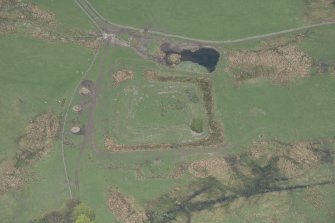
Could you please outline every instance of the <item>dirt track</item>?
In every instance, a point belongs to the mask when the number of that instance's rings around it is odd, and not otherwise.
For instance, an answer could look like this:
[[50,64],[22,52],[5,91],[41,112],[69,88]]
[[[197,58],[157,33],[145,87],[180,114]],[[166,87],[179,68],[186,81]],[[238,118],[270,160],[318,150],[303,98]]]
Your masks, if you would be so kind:
[[[263,34],[236,39],[232,40],[208,40],[193,38],[188,37],[180,35],[170,34],[158,31],[148,30],[147,33],[158,36],[171,38],[175,38],[183,40],[209,44],[225,44],[238,43],[250,40],[260,39],[294,32],[322,26],[331,25],[335,24],[335,21],[326,21],[328,22],[323,22],[316,24],[304,26],[299,27],[280,31],[271,33]],[[117,24],[110,21],[106,19],[98,12],[95,9],[87,0],[74,0],[84,12],[97,27],[101,32],[109,33],[110,30],[121,29],[143,33],[143,29],[136,28],[134,27]]]
[[[85,109],[88,114],[89,114],[87,122],[85,125],[84,133],[84,137],[83,141],[80,146],[80,153],[78,157],[76,162],[75,177],[75,188],[79,193],[79,189],[80,181],[79,182],[80,175],[80,167],[81,159],[84,154],[86,148],[91,146],[94,151],[98,156],[99,152],[96,148],[95,138],[94,131],[94,119],[96,108],[97,99],[101,92],[101,85],[103,82],[105,73],[108,71],[108,65],[105,61],[105,57],[102,54],[102,58],[99,62],[99,68],[97,77],[95,83],[94,89],[92,94],[85,97],[90,97],[88,101],[87,105]],[[100,52],[103,54],[107,52],[108,46],[106,43],[101,47]]]

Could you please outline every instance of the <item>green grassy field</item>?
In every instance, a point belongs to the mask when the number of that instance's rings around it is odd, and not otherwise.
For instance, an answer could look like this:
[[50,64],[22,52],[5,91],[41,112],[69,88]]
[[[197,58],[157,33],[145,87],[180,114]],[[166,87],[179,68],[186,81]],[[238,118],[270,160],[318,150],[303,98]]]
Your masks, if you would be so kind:
[[[14,35],[0,37],[0,63],[1,69],[0,73],[1,81],[0,86],[2,96],[0,100],[1,106],[1,125],[0,140],[2,148],[0,152],[0,160],[13,157],[17,150],[17,139],[24,133],[24,129],[31,119],[38,115],[49,111],[53,111],[59,114],[64,109],[59,102],[65,98],[67,100],[81,73],[86,67],[87,59],[91,57],[91,51],[77,46],[45,42]],[[50,158],[43,161],[33,168],[33,171],[40,180],[32,182],[21,192],[14,192],[0,199],[1,206],[13,202],[13,206],[22,210],[14,213],[15,217],[22,220],[14,221],[10,218],[13,213],[5,209],[0,212],[0,222],[21,222],[39,213],[43,210],[54,207],[55,204],[61,204],[66,197],[65,192],[64,176],[59,151],[57,150],[50,154]],[[59,194],[58,199],[54,199],[55,194]],[[54,147],[59,148],[59,144]],[[50,199],[45,199],[48,195]]]
[[332,26],[315,29],[308,34],[306,40],[301,43],[301,46],[303,50],[312,56],[315,60],[323,62],[330,64],[334,64],[335,62],[335,52],[332,50],[335,46],[335,42],[331,40],[335,38],[335,28],[333,24]]
[[[257,140],[270,140],[275,138],[282,141],[291,142],[314,139],[333,136],[334,128],[332,124],[335,116],[334,112],[333,88],[335,81],[332,75],[313,76],[309,78],[299,80],[288,85],[281,85],[270,83],[265,81],[253,84],[235,85],[229,73],[224,73],[224,57],[213,79],[214,83],[216,110],[217,117],[223,123],[225,131],[225,141],[228,146],[223,149],[216,150],[215,153],[230,154],[238,153],[253,142]],[[176,166],[186,160],[201,159],[208,156],[205,148],[199,152],[186,152],[178,151],[133,153],[127,154],[114,154],[110,157],[97,157],[89,152],[87,155],[92,157],[89,162],[84,157],[81,166],[81,177],[80,196],[86,203],[90,203],[97,212],[99,221],[111,219],[111,216],[103,202],[106,202],[105,192],[111,186],[117,186],[124,194],[135,198],[140,206],[145,206],[147,202],[177,185],[181,187],[187,185],[191,178],[186,177],[181,181],[166,178]],[[111,115],[110,111],[122,109],[119,115],[127,116],[128,109],[133,106],[127,98],[124,90],[129,88],[135,89],[139,96],[150,95],[150,98],[155,99],[156,91],[143,91],[147,83],[140,76],[145,69],[166,69],[149,63],[143,62],[131,51],[119,48],[113,48],[106,60],[118,62],[107,68],[106,80],[98,105],[96,116],[96,138],[102,142],[105,129],[109,127],[111,132],[115,126],[110,124],[117,121],[114,115],[107,117],[106,112]],[[297,199],[292,200],[286,196],[279,196],[271,195],[263,197],[265,203],[263,207],[253,209],[249,205],[233,211],[224,217],[213,212],[206,212],[197,214],[194,220],[200,222],[205,219],[212,222],[216,215],[218,222],[223,219],[227,222],[242,222],[257,210],[266,209],[264,217],[260,216],[255,219],[266,219],[271,212],[266,206],[279,202],[283,204],[275,217],[287,221],[306,219],[311,215],[306,215],[302,218],[295,215],[290,215],[284,218],[286,212],[284,205],[288,203],[300,213],[305,213],[305,207],[310,208],[307,204],[297,202],[305,192],[292,193]],[[318,30],[311,36],[300,44],[318,60],[317,53],[320,46],[309,47],[316,43],[311,39],[326,38],[327,33],[332,33],[332,27]],[[135,79],[122,84],[116,88],[112,87],[111,75],[117,70],[130,68],[136,71]],[[318,170],[310,176],[322,176],[332,167],[326,166],[322,170]],[[138,178],[135,171],[138,164],[145,174],[143,179]],[[144,126],[151,122],[152,114],[140,119]],[[316,215],[312,210],[311,214],[316,219],[323,219],[327,214]],[[98,68],[93,68],[94,72],[90,78],[95,79]],[[110,110],[106,111],[106,100],[110,105]],[[165,89],[158,83],[154,85],[160,89]],[[116,101],[123,97],[127,103]],[[95,187],[100,191],[96,196]],[[147,194],[148,191],[156,191],[152,194]],[[324,42],[324,47],[331,43]],[[128,142],[134,139],[125,138]],[[160,160],[157,167],[157,156]],[[328,205],[334,201],[328,200]],[[112,99],[114,94],[119,96]],[[109,170],[105,166],[112,166]],[[241,213],[242,217],[235,217]],[[132,129],[127,129],[127,134]],[[334,60],[326,60],[330,63]]]
[[[332,123],[335,117],[334,108],[334,92],[335,80],[333,75],[321,75],[313,76],[313,70],[311,78],[301,79],[287,85],[281,85],[270,83],[265,81],[253,84],[246,84],[239,86],[235,84],[229,73],[218,71],[216,75],[215,84],[215,89],[217,101],[217,110],[221,119],[224,124],[226,142],[238,145],[245,145],[257,139],[268,139],[277,138],[284,141],[294,141],[317,138],[324,136],[332,136],[335,129]],[[315,62],[322,61],[333,65],[335,53],[330,49],[334,47],[334,43],[330,41],[334,36],[334,26],[324,28],[316,29],[299,44],[303,50],[312,56]],[[225,63],[223,57],[222,62]]]
[[[107,131],[110,135],[117,143],[129,145],[135,144],[166,143],[181,143],[182,141],[195,140],[202,136],[194,136],[190,130],[190,126],[192,118],[201,118],[206,122],[206,115],[200,91],[193,83],[173,83],[153,81],[149,81],[144,78],[144,73],[146,69],[152,68],[153,64],[142,61],[135,55],[128,50],[120,48],[111,48],[112,53],[110,61],[118,61],[110,64],[111,70],[105,74],[105,80],[102,90],[103,93],[99,99],[96,114],[96,126],[99,131],[98,135],[102,134]],[[112,74],[119,70],[130,69],[134,71],[135,80],[130,80],[116,87],[112,87],[113,83]],[[195,93],[199,101],[196,103],[191,102],[187,96],[186,91],[191,91]]]
[[218,101],[218,110],[222,112],[222,120],[224,123],[226,142],[238,145],[243,145],[248,144],[257,139],[268,139],[277,138],[284,141],[294,141],[325,136],[332,136],[335,129],[331,123],[334,121],[335,113],[334,93],[333,88],[335,84],[334,77],[325,76],[308,79],[289,87],[285,86],[278,86],[267,83],[243,86],[236,88],[227,85],[230,82],[229,77],[216,79],[225,85],[225,91],[217,87],[217,98],[221,98],[222,101]]
[[0,64],[1,68],[0,76],[2,80],[0,84],[1,86],[1,126],[1,141],[3,148],[0,153],[0,160],[5,156],[14,154],[16,146],[15,142],[18,137],[23,134],[24,128],[29,121],[37,115],[52,110],[58,112],[63,109],[58,102],[67,96],[79,76],[91,54],[89,50],[75,46],[44,42],[18,36],[13,35],[0,38],[0,45],[1,51],[0,56],[1,60]]
[[147,0],[139,2],[134,2],[130,0],[123,1],[120,5],[118,1],[112,0],[106,0],[102,1],[90,1],[95,8],[105,17],[111,21],[120,24],[134,26],[140,28],[148,27],[154,30],[170,33],[184,35],[189,37],[207,39],[220,40],[231,39],[274,32],[295,27],[302,24],[302,18],[304,10],[304,1],[300,0],[295,1],[285,0],[276,1],[262,0],[247,1],[239,0],[214,0],[210,2],[201,1],[195,2],[190,0],[179,1],[175,0],[171,1],[158,0],[160,1]]
[[[244,158],[243,154],[256,141],[276,139],[283,142],[294,143],[301,141],[318,142],[317,139],[334,137],[335,127],[335,75],[330,72],[316,75],[316,68],[312,68],[310,77],[298,79],[285,85],[275,84],[265,80],[249,83],[235,84],[231,73],[226,71],[227,64],[224,51],[238,49],[254,49],[264,40],[257,40],[239,44],[219,47],[222,54],[217,70],[208,76],[213,81],[214,109],[215,118],[224,128],[225,145],[219,148],[200,148],[189,150],[175,149],[168,151],[134,152],[128,153],[109,153],[102,146],[107,132],[119,142],[124,144],[177,143],[199,137],[191,134],[190,127],[192,119],[201,118],[206,123],[206,115],[200,90],[193,84],[148,81],[143,76],[145,70],[150,69],[165,75],[200,75],[182,72],[189,69],[202,70],[188,64],[172,69],[141,58],[129,49],[107,45],[101,49],[96,62],[86,78],[94,82],[102,71],[103,79],[97,90],[96,108],[92,108],[93,103],[77,92],[73,98],[65,128],[65,159],[67,164],[71,189],[74,196],[89,205],[96,213],[98,223],[118,222],[107,206],[107,192],[110,187],[117,187],[124,195],[134,198],[137,207],[146,208],[156,199],[168,192],[185,191],[187,196],[193,191],[188,189],[202,180],[190,174],[187,165],[195,160],[213,159],[225,156],[231,160],[242,160],[245,168],[250,171],[267,170],[264,166],[256,166],[264,160],[252,162],[250,157]],[[74,88],[93,58],[91,50],[74,45],[46,42],[16,35],[0,36],[0,123],[0,161],[14,156],[17,150],[17,140],[24,132],[25,127],[36,115],[51,111],[61,114],[66,108]],[[91,2],[107,18],[116,23],[141,27],[148,27],[161,31],[208,39],[229,39],[277,31],[298,26],[303,23],[304,0],[292,1],[287,0],[273,1],[257,0],[250,2],[228,0],[208,2],[181,1],[144,1],[140,2],[106,0]],[[270,193],[246,198],[222,208],[214,208],[193,214],[192,222],[269,222],[270,218],[279,222],[332,222],[335,218],[331,210],[334,205],[334,188],[331,184],[293,191]],[[64,173],[59,136],[50,155],[27,168],[32,179],[21,189],[0,195],[0,223],[21,223],[40,216],[44,213],[59,208],[64,201],[70,197]],[[313,65],[323,62],[331,66],[335,66],[335,26],[329,26],[308,31],[304,40],[298,44],[301,49],[313,58]],[[64,29],[91,29],[92,25],[73,1],[33,0],[33,2],[55,12]],[[318,182],[324,179],[333,180],[334,162],[333,155],[319,156],[325,158],[313,167],[308,163],[299,164],[304,172],[298,177],[289,180],[286,185]],[[93,150],[92,139],[83,142],[84,137],[69,133],[73,125],[85,126],[91,111],[93,113],[97,151]],[[112,74],[121,69],[130,69],[136,71],[134,79],[113,87]],[[72,112],[71,107],[86,102],[84,109],[79,115]],[[185,91],[191,91],[198,95],[199,102],[191,103]],[[333,153],[335,144],[322,142],[322,148]],[[267,151],[259,155],[265,157],[275,149],[270,146]],[[247,179],[252,183],[261,185],[261,180]],[[208,126],[204,125],[205,135],[208,131]],[[232,182],[241,175],[234,175]],[[207,197],[213,198],[215,191]],[[58,103],[65,98],[65,104]]]
[[62,0],[56,0],[58,1],[50,0],[29,0],[29,2],[31,2],[39,6],[52,12],[56,14],[56,18],[60,23],[61,27],[65,29],[86,30],[93,30],[94,28],[93,24],[90,21],[86,16],[80,9],[76,4],[74,1]]
[[[108,209],[106,205],[107,195],[107,190],[111,187],[118,187],[123,194],[135,198],[137,205],[144,207],[148,201],[171,189],[174,185],[181,184],[186,184],[190,179],[189,177],[173,180],[169,178],[169,174],[173,172],[179,164],[181,156],[187,156],[193,153],[181,151],[172,151],[142,152],[119,154],[95,155],[90,144],[86,144],[84,153],[80,155],[78,150],[82,144],[82,137],[73,135],[68,131],[70,129],[72,120],[78,119],[81,124],[86,122],[90,112],[84,109],[78,116],[70,111],[66,129],[66,138],[75,144],[70,146],[65,145],[66,159],[69,167],[70,179],[74,193],[93,208],[97,215],[97,222],[117,222]],[[86,79],[91,80],[95,80],[100,72],[104,72],[105,80],[102,87],[95,116],[95,133],[98,149],[105,153],[103,146],[104,135],[107,129],[112,132],[115,131],[115,126],[110,124],[116,121],[114,115],[110,115],[114,109],[119,110],[120,115],[127,115],[127,108],[128,103],[115,104],[114,95],[120,94],[124,95],[124,89],[131,86],[142,89],[142,95],[148,94],[148,97],[152,98],[157,97],[157,91],[164,90],[166,83],[151,84],[143,78],[143,71],[149,68],[159,68],[155,64],[141,60],[130,50],[118,47],[110,47],[101,50],[96,62]],[[123,83],[118,87],[112,88],[112,74],[116,71],[130,67],[136,71],[134,80]],[[146,114],[145,118],[140,120],[146,125],[151,125],[156,122],[162,122],[159,120],[151,119],[153,110],[150,114]],[[75,179],[75,170],[80,164],[80,186],[78,191],[74,185]],[[151,140],[138,138],[141,143],[148,143],[155,142],[160,143],[159,138],[155,138]],[[82,101],[84,97],[76,94],[71,106]],[[137,176],[136,171],[138,167],[144,172],[144,176]],[[185,86],[180,85],[177,90],[184,94]],[[125,142],[131,144],[133,138],[125,138]],[[149,84],[155,86],[146,90],[144,86]],[[187,132],[190,127],[188,121],[192,121],[187,118]],[[168,125],[177,125],[174,120]],[[155,105],[155,103],[147,103],[149,107]],[[160,131],[161,126],[158,126],[156,131]],[[125,133],[131,132],[131,129],[127,129]],[[199,102],[201,109],[204,106]],[[185,122],[182,118],[179,122]],[[152,134],[152,131],[145,130]],[[106,61],[111,61],[111,63],[106,63]],[[134,124],[130,122],[133,126],[129,126],[133,128]],[[179,129],[177,133],[182,133]],[[162,71],[166,69],[161,67]],[[188,89],[191,86],[186,85]]]

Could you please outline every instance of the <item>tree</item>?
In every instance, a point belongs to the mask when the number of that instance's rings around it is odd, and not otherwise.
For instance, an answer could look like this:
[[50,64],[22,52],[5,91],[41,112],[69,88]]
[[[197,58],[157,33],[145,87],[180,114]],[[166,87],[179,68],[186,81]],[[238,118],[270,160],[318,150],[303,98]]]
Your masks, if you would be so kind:
[[73,219],[77,219],[82,215],[86,216],[89,220],[93,220],[95,219],[95,215],[93,210],[90,207],[83,203],[81,203],[74,208],[72,216],[73,216]]
[[76,223],[95,223],[95,221],[91,221],[91,219],[85,215],[84,214],[80,214],[82,215],[79,215],[75,222]]

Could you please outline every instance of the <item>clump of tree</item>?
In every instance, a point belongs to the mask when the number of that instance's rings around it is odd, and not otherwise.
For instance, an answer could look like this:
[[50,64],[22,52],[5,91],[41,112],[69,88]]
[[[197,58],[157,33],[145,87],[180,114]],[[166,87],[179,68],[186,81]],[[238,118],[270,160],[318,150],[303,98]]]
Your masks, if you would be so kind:
[[58,210],[54,210],[44,214],[43,216],[37,219],[30,221],[30,223],[96,223],[95,218],[95,214],[93,210],[87,205],[83,203],[78,200],[72,199],[73,200],[69,200]]
[[191,130],[197,133],[202,133],[203,131],[203,120],[198,118],[194,118],[191,123],[191,127],[190,125]]

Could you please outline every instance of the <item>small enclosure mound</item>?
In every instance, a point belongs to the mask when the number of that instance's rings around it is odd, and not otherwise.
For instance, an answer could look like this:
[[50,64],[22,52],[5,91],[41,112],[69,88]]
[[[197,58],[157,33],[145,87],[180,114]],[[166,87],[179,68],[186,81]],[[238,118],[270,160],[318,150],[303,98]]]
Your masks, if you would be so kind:
[[183,62],[189,61],[200,65],[204,67],[209,71],[207,72],[211,72],[215,71],[218,62],[220,57],[220,53],[216,50],[214,48],[204,47],[200,48],[199,46],[175,46],[171,44],[166,43],[161,46],[161,51],[163,51],[165,55],[164,59],[166,64],[171,66],[175,66]]
[[73,107],[73,111],[78,113],[82,111],[82,109],[81,105],[76,105],[74,106]]
[[196,118],[192,120],[190,127],[192,131],[199,134],[203,132],[203,120],[198,118]]
[[114,81],[113,86],[113,87],[117,87],[118,86],[123,82],[134,79],[134,71],[130,70],[121,70],[114,73],[112,77]]
[[81,132],[81,128],[77,126],[75,126],[71,128],[71,132],[74,134],[79,134]]
[[85,80],[81,82],[81,87],[79,91],[79,94],[84,95],[88,95],[92,94],[92,93],[94,89],[94,83],[90,80]]

